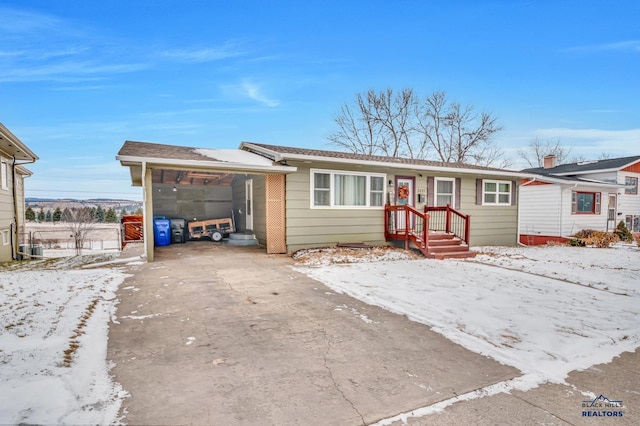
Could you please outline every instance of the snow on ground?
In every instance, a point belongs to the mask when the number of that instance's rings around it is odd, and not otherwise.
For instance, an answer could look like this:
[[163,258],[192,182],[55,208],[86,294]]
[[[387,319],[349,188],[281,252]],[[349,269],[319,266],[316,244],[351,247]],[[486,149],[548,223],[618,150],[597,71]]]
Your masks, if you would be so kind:
[[80,269],[85,264],[112,259],[116,254],[104,254],[99,256],[81,256],[63,259],[46,259],[0,264],[0,424],[113,424],[118,422],[118,412],[125,394],[120,385],[111,380],[106,359],[109,320],[115,312],[117,287],[124,281],[125,275],[116,268]]
[[610,362],[617,355],[640,347],[640,249],[626,245],[609,249],[546,246],[537,248],[493,247],[478,248],[482,253],[474,259],[441,261],[428,259],[370,263],[333,264],[317,267],[300,266],[296,269],[324,283],[332,289],[431,326],[437,332],[468,349],[522,370],[523,376],[505,385],[495,386],[489,392],[507,392],[512,389],[527,390],[546,382],[562,383],[570,371],[586,369],[595,364]]

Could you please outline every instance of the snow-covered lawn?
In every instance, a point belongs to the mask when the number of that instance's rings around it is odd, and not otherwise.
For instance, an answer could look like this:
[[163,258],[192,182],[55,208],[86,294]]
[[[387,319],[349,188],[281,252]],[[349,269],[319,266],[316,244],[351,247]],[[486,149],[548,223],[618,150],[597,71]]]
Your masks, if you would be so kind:
[[116,268],[82,269],[82,265],[92,262],[109,260],[113,255],[84,256],[53,260],[33,260],[0,265],[0,424],[113,424],[118,422],[118,414],[125,391],[109,377],[109,366],[106,360],[108,325],[117,303],[115,292],[126,276]]
[[410,319],[429,325],[437,332],[469,349],[521,370],[523,376],[488,391],[495,393],[514,389],[527,390],[546,382],[562,383],[569,372],[608,362],[623,352],[636,350],[640,344],[640,249],[628,245],[607,249],[546,246],[537,248],[493,247],[478,248],[482,253],[475,258],[463,261],[407,260],[344,264],[327,262],[309,266],[300,266],[296,269],[324,283],[334,290],[397,313],[407,315]]
[[[297,254],[299,270],[325,283],[331,288],[429,325],[436,331],[463,346],[521,370],[522,377],[483,390],[473,397],[516,389],[527,390],[545,382],[562,382],[570,371],[609,361],[622,352],[636,350],[640,343],[640,250],[629,245],[609,249],[557,247],[534,248],[487,247],[474,259],[463,261],[440,261],[418,258],[402,251],[386,249],[362,250],[326,249]],[[126,276],[118,268],[82,269],[86,263],[103,264],[113,258],[115,253],[62,259],[43,259],[0,265],[0,424],[119,424],[118,412],[126,392],[110,378],[106,356],[108,327],[117,303],[115,292]]]

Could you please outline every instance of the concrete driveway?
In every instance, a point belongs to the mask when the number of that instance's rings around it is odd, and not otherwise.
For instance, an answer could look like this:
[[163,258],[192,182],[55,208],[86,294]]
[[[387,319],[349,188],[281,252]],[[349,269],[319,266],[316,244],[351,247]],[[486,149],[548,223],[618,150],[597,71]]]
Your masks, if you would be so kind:
[[124,403],[127,424],[288,425],[355,425],[368,424],[517,376],[518,371],[471,352],[433,332],[426,326],[329,290],[320,283],[290,269],[293,262],[288,256],[267,255],[257,247],[231,247],[205,241],[156,248],[156,262],[128,267],[132,274],[119,289],[118,323],[110,326],[108,358],[117,364],[111,372],[131,395]]

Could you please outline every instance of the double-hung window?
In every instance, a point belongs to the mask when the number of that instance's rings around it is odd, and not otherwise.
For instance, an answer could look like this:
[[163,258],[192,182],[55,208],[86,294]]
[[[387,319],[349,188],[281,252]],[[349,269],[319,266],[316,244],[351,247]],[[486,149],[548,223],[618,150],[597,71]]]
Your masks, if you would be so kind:
[[488,180],[483,180],[483,196],[482,194],[483,205],[511,205],[512,182],[508,181]]
[[435,177],[435,206],[445,206],[447,205],[454,206],[455,183],[455,179],[451,178],[439,178]]
[[384,206],[386,175],[380,174],[311,169],[311,208],[379,208]]
[[626,176],[625,179],[625,194],[629,194],[636,195],[638,194],[638,179],[639,178],[635,177]]

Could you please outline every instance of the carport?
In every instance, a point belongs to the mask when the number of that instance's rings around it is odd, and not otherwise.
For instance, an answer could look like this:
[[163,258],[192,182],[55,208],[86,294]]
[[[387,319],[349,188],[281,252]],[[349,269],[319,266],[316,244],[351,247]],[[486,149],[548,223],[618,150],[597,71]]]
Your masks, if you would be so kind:
[[242,150],[231,149],[206,149],[142,142],[126,141],[116,156],[121,165],[129,168],[132,184],[143,188],[145,251],[148,261],[154,261],[154,245],[153,218],[159,216],[192,220],[201,220],[233,216],[237,230],[254,232],[258,242],[266,248],[267,253],[286,253],[285,216],[285,174],[295,172],[296,168],[280,164],[259,155]]

